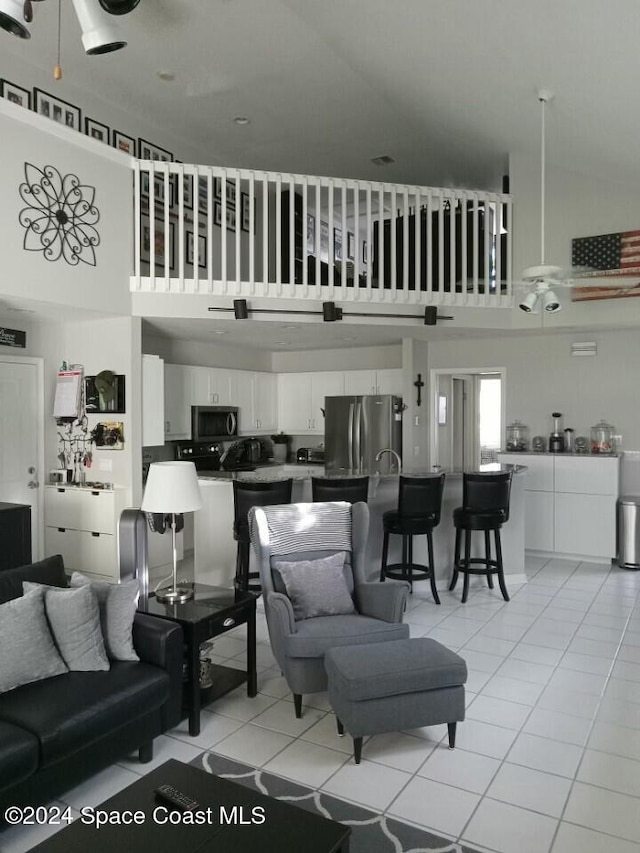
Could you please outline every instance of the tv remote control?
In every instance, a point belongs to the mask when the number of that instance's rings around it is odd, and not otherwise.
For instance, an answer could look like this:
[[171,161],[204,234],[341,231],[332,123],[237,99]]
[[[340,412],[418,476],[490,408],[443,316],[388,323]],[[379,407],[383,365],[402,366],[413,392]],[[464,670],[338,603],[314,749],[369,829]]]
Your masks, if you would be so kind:
[[162,800],[182,811],[190,811],[198,807],[197,802],[171,785],[165,784],[155,789],[154,793]]

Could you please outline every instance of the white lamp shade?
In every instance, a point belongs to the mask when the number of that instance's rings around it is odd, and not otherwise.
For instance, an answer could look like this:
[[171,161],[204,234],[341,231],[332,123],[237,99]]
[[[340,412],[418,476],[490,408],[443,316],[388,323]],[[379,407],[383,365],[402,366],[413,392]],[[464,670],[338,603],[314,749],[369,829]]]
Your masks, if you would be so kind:
[[146,512],[168,514],[177,514],[199,510],[202,506],[202,500],[194,462],[167,461],[154,463],[150,465],[142,502],[141,509]]

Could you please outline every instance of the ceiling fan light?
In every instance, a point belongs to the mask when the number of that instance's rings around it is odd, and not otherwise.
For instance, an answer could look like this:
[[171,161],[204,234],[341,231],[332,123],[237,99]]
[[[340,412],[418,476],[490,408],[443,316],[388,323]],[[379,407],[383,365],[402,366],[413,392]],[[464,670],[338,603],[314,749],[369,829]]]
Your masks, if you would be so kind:
[[555,313],[561,310],[562,306],[556,294],[551,290],[547,290],[542,295],[542,303],[544,311],[551,313]]
[[532,291],[519,303],[519,308],[526,313],[538,313],[539,308],[539,304],[538,295]]
[[130,12],[139,4],[140,0],[99,0],[100,5],[109,15],[124,15]]
[[0,0],[0,28],[22,39],[27,39],[31,37],[29,23],[25,17],[23,0]]
[[122,37],[118,27],[100,7],[98,0],[73,0],[75,11],[82,30],[82,41],[85,52],[89,55],[98,55],[115,51],[126,46],[127,42]]

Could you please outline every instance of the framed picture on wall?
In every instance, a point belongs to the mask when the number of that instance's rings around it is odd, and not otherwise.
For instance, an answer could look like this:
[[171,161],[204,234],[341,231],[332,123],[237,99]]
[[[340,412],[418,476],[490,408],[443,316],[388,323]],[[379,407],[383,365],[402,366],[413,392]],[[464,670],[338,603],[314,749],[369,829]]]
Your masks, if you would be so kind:
[[[227,204],[226,213],[226,221],[227,229],[231,231],[236,231],[236,208]],[[214,210],[214,224],[218,226],[222,225],[222,203],[216,200]]]
[[315,255],[315,218],[312,214],[307,214],[306,251],[308,255]]
[[[154,177],[154,201],[155,205],[164,206],[165,200],[165,183],[164,176],[156,174]],[[150,173],[145,171],[141,171],[140,176],[140,189],[141,197],[149,199],[149,181]],[[169,176],[168,184],[169,196],[169,207],[173,207],[174,201],[174,183],[173,176]]]
[[362,260],[363,264],[367,264],[367,242],[363,240],[362,247]]
[[[205,268],[207,264],[207,244],[205,235],[198,234],[198,266],[201,268]],[[194,233],[187,230],[186,233],[186,263],[194,267]]]
[[342,261],[342,233],[341,229],[334,228],[334,260],[338,261]]
[[[151,242],[153,238],[156,271],[156,275],[163,275],[165,267],[165,255],[166,245],[164,225],[164,221],[155,219],[154,228],[152,234],[148,215],[141,215],[141,261],[149,264],[151,255]],[[175,223],[171,222],[169,226],[168,238],[169,250],[168,262],[170,272],[174,270]]]
[[34,88],[34,111],[42,115],[79,132],[81,131],[81,110],[73,105],[66,102],[38,88]]
[[[250,232],[250,196],[246,193],[241,193],[241,229],[247,232]],[[255,231],[255,201],[254,199],[254,233]]]
[[31,92],[5,79],[0,81],[0,95],[5,99],[19,106],[25,107],[27,109],[31,110]]
[[110,131],[109,127],[88,117],[85,117],[85,135],[97,140],[108,145],[109,143]]
[[[236,186],[235,181],[227,180],[226,183],[226,191],[227,205],[235,205],[236,201]],[[218,200],[222,198],[222,179],[218,178],[214,178],[215,192],[215,196]]]
[[171,162],[174,159],[173,154],[139,137],[138,142],[138,154],[139,158],[144,160],[165,161]]
[[125,376],[115,374],[111,371],[105,370],[94,376],[85,376],[85,407],[87,413],[101,413],[105,412],[126,413],[125,402]]
[[349,232],[348,231],[347,250],[347,257],[349,260],[353,260],[355,256],[355,237],[353,233]]
[[113,129],[112,136],[112,143],[113,147],[122,152],[131,156],[135,156],[136,152],[136,143],[134,139]]

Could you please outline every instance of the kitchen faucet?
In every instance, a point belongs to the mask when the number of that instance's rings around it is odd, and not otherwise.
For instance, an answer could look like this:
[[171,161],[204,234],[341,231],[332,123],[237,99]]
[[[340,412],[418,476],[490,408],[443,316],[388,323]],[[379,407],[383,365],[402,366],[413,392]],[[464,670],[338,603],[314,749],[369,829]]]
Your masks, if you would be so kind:
[[397,465],[398,470],[398,474],[400,474],[402,470],[402,461],[400,455],[394,450],[390,448],[385,448],[380,450],[376,456],[375,459],[376,462],[380,460],[383,454],[388,453],[392,454],[395,458]]

